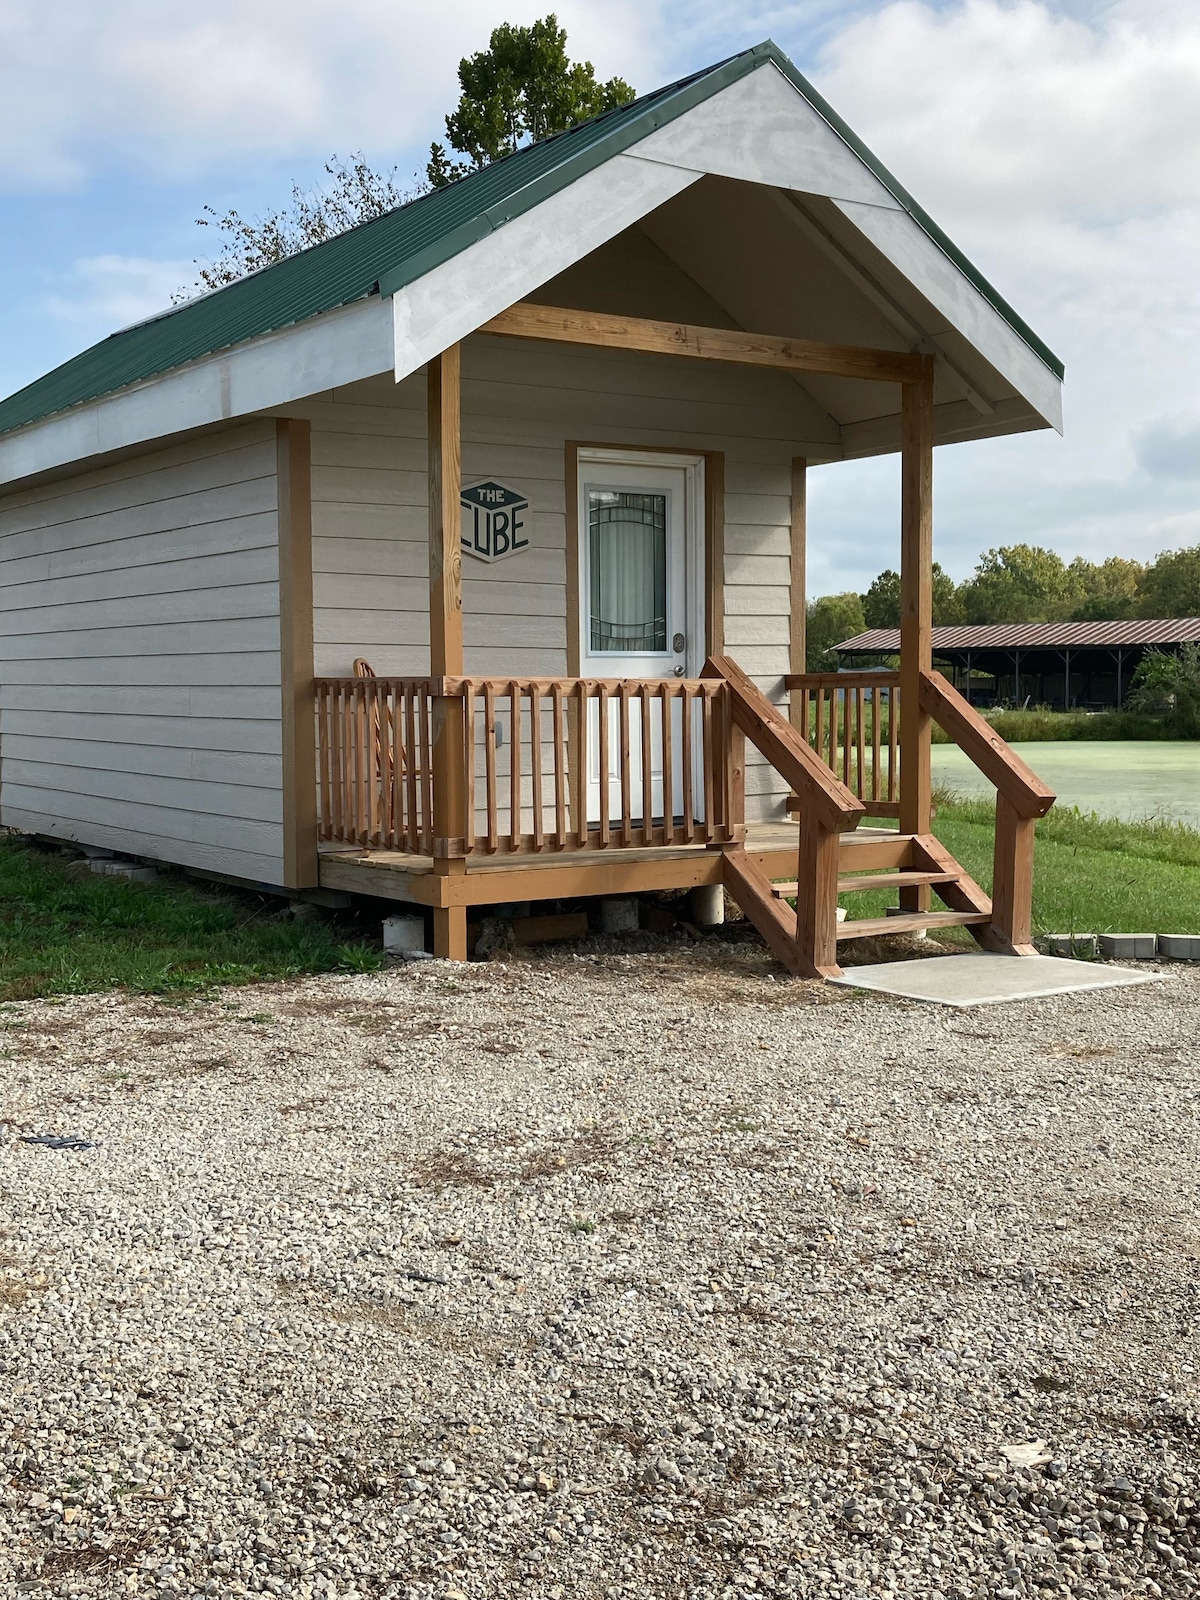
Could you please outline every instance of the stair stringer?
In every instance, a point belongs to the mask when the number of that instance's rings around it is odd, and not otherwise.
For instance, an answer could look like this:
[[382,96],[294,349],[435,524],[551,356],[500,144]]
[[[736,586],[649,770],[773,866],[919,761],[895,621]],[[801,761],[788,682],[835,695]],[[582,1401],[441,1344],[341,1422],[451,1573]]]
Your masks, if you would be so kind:
[[771,952],[793,975],[806,978],[828,978],[842,976],[839,965],[819,966],[805,958],[796,940],[796,913],[787,903],[774,895],[771,881],[741,846],[726,847],[722,852],[723,885],[763,938]]
[[[992,915],[992,900],[933,835],[914,835],[913,842],[913,864],[934,871],[954,871],[956,881],[933,885],[933,891],[951,910]],[[1011,955],[1036,954],[1031,947],[1015,945],[990,921],[969,925],[969,930],[980,947],[992,953]]]

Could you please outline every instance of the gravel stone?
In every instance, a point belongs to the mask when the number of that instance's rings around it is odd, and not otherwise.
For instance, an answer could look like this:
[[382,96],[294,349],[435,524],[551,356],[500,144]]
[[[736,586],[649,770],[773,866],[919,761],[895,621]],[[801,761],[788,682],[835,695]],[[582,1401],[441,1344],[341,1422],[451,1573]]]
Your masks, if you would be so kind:
[[[1200,1593],[1200,1126],[1200,972],[1174,965],[1162,985],[1062,996],[964,1014],[787,979],[756,947],[631,936],[460,967],[434,961],[170,1003],[104,994],[0,1008],[0,1596],[284,1596],[308,1600],[724,1600],[745,1595],[817,1600],[1031,1600]],[[79,1136],[90,1149],[23,1143],[30,1133]]]

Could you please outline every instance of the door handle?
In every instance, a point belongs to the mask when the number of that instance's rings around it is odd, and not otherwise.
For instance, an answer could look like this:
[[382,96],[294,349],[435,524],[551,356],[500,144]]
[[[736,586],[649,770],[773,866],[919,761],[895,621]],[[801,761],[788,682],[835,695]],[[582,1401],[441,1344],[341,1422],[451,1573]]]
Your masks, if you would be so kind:
[[683,678],[685,670],[684,666],[681,664],[674,667],[674,676],[678,678]]

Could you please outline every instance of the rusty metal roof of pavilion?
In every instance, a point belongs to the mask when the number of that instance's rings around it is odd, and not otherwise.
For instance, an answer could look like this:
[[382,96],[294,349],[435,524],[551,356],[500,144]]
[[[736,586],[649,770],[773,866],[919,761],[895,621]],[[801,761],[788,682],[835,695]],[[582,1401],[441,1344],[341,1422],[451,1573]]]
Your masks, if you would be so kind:
[[[933,652],[975,650],[1022,650],[1161,646],[1200,642],[1200,617],[1153,620],[975,625],[933,627],[932,636]],[[834,646],[842,654],[897,654],[900,648],[900,629],[871,629]]]

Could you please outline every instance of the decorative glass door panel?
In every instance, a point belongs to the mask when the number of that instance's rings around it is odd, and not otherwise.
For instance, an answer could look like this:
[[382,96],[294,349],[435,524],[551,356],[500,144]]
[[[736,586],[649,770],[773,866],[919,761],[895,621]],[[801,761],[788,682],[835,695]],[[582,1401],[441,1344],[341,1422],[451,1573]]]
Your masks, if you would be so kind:
[[[683,677],[693,656],[689,646],[689,582],[694,580],[688,557],[689,496],[696,493],[687,468],[614,461],[580,463],[581,670],[584,676],[607,679]],[[602,804],[600,774],[601,746],[605,745],[609,821],[620,820],[623,763],[627,764],[630,791],[636,802],[634,822],[640,824],[646,794],[655,813],[651,821],[662,820],[663,701],[650,704],[648,737],[643,735],[641,704],[629,704],[627,729],[621,726],[619,701],[609,701],[607,739],[600,740],[599,705],[591,701],[586,739],[588,770],[588,822],[599,823]],[[682,706],[676,701],[671,704],[672,793],[682,795]],[[643,783],[647,751],[650,763],[649,785]]]

